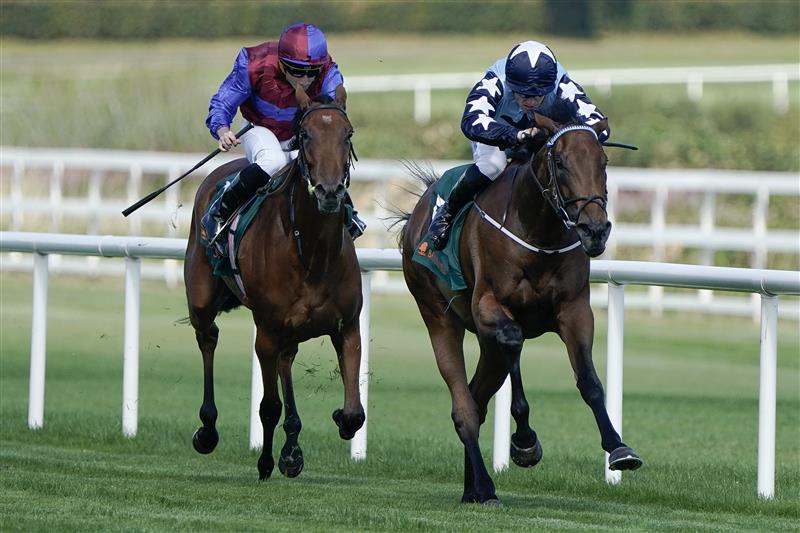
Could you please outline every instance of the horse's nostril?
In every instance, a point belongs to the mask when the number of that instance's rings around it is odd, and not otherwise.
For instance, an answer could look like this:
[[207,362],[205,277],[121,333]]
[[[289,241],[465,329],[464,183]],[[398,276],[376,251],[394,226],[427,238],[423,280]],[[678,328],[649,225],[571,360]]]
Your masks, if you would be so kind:
[[340,197],[344,195],[346,190],[346,188],[343,183],[342,185],[341,183],[337,185],[336,189],[335,194]]

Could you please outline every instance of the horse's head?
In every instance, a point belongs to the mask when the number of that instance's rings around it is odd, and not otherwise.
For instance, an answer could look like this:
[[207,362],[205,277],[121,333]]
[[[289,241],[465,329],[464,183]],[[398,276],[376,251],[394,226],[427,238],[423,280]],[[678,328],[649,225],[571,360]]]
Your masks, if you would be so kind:
[[352,148],[351,139],[354,130],[344,109],[344,98],[340,99],[338,90],[336,102],[330,99],[317,99],[309,103],[307,107],[301,109],[301,114],[296,123],[296,135],[299,152],[298,163],[303,178],[306,182],[310,193],[315,197],[319,211],[324,214],[333,214],[339,212],[349,183]]
[[611,228],[606,209],[607,195],[606,156],[597,135],[607,127],[607,120],[603,119],[590,127],[581,124],[569,125],[560,125],[546,117],[536,114],[537,127],[544,129],[551,137],[534,158],[534,166],[537,182],[545,197],[567,228],[574,228],[578,234],[585,252],[592,258],[603,253]]

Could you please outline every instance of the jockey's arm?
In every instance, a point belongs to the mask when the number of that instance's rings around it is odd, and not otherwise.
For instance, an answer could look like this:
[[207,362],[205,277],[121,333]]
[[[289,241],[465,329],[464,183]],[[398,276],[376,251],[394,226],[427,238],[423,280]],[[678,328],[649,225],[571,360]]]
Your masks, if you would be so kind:
[[212,96],[209,106],[209,112],[205,123],[214,139],[220,139],[220,148],[224,149],[220,134],[221,128],[229,128],[238,108],[252,93],[248,72],[248,57],[246,49],[242,48],[234,63],[232,70],[223,82],[217,92]]
[[[592,102],[581,86],[574,81],[570,79],[569,75],[565,73],[559,81],[557,85],[556,94],[556,99],[564,106],[572,116],[589,126],[592,126],[604,118],[607,118]],[[609,138],[611,133],[611,128],[607,127],[598,137],[601,143]]]
[[518,128],[500,122],[495,120],[496,112],[503,95],[504,88],[501,80],[490,70],[473,88],[468,95],[465,108],[461,122],[461,130],[467,138],[473,141],[498,147],[502,149],[515,145],[518,141]]

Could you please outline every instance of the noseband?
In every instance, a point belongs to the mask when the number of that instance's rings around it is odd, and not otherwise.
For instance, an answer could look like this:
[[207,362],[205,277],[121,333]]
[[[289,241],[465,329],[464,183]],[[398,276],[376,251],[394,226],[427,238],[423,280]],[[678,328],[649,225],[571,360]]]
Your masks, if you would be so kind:
[[[607,194],[602,195],[583,196],[565,200],[561,193],[557,177],[557,163],[560,159],[559,155],[553,153],[553,148],[557,140],[563,135],[573,131],[588,131],[597,139],[597,134],[591,127],[583,125],[570,125],[560,129],[553,134],[545,145],[547,165],[548,182],[546,187],[542,186],[531,168],[533,179],[545,199],[568,230],[575,227],[583,210],[592,203],[598,204],[605,213],[607,202]],[[566,210],[568,206],[581,201],[585,202],[578,210],[574,220],[570,218]],[[532,159],[530,167],[534,165]]]
[[[334,110],[342,114],[348,125],[350,125],[349,119],[345,111],[337,105],[333,104],[322,104],[306,110],[299,120],[299,130],[297,134],[298,152],[298,159],[301,175],[306,182],[308,187],[309,193],[312,193],[314,185],[311,178],[306,156],[306,147],[305,143],[309,136],[303,127],[303,123],[309,115],[316,111],[326,109]],[[348,137],[349,149],[349,154],[342,182],[345,186],[349,188],[350,182],[350,170],[353,164],[353,160],[359,160],[357,159],[352,142]]]

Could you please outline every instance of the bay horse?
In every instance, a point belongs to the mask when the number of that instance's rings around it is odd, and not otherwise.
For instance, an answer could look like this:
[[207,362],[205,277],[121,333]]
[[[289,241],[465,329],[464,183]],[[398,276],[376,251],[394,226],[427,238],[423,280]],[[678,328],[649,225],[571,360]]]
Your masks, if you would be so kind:
[[361,349],[359,318],[362,302],[360,270],[353,243],[345,230],[343,200],[349,180],[353,129],[344,109],[344,99],[333,102],[306,101],[295,123],[299,155],[290,165],[286,182],[277,192],[266,199],[242,239],[238,252],[239,269],[244,291],[236,291],[212,273],[212,265],[201,241],[201,220],[219,181],[248,164],[246,159],[235,160],[216,169],[202,182],[196,194],[184,268],[185,283],[190,319],[203,360],[204,392],[199,415],[203,425],[193,435],[193,447],[201,454],[211,453],[220,439],[216,427],[217,411],[214,394],[213,363],[219,332],[214,317],[242,304],[251,310],[256,329],[255,350],[260,364],[264,393],[259,412],[263,428],[263,448],[257,465],[260,480],[268,479],[274,467],[272,452],[274,430],[280,418],[282,407],[277,381],[280,376],[285,416],[283,427],[287,439],[280,453],[279,471],[288,477],[295,477],[303,470],[304,460],[298,441],[301,424],[294,398],[291,369],[300,342],[324,335],[329,336],[337,354],[339,368],[344,386],[344,406],[332,413],[341,438],[350,440],[366,420],[358,386]]
[[[592,361],[594,319],[589,300],[589,258],[603,253],[611,226],[606,213],[606,156],[597,135],[608,126],[605,119],[592,127],[574,124],[564,126],[537,114],[536,124],[550,138],[522,164],[512,163],[479,198],[467,214],[457,249],[467,289],[457,292],[412,258],[424,236],[431,218],[431,196],[435,177],[416,172],[428,187],[411,213],[403,216],[407,221],[400,234],[404,276],[428,330],[437,364],[452,397],[452,422],[465,450],[463,502],[491,503],[497,501],[494,484],[486,468],[479,447],[479,429],[486,416],[488,402],[510,374],[512,390],[511,413],[517,425],[511,440],[511,457],[518,466],[531,467],[538,463],[543,454],[537,434],[529,424],[530,408],[523,389],[520,371],[520,355],[524,339],[539,337],[546,332],[556,332],[566,346],[580,394],[593,413],[600,432],[602,448],[608,453],[611,470],[637,469],[642,461],[622,440],[610,421],[604,402],[604,392]],[[463,350],[465,329],[477,334],[481,354],[473,377],[468,385]]]

